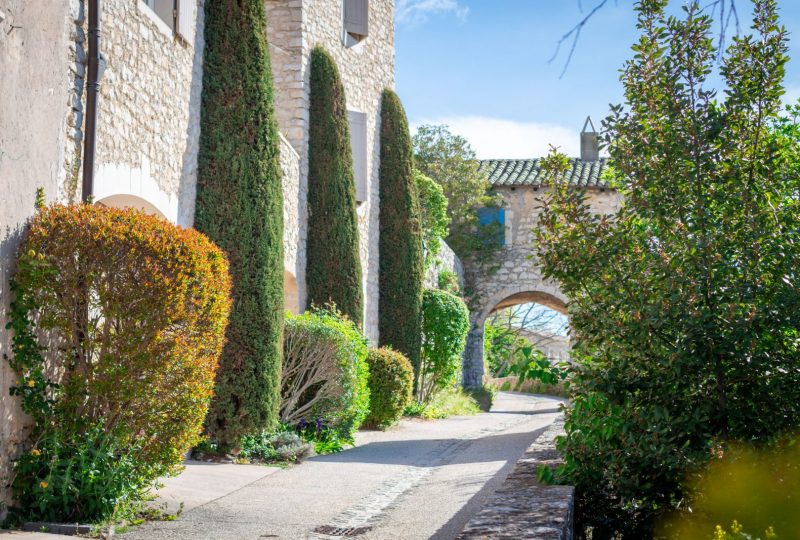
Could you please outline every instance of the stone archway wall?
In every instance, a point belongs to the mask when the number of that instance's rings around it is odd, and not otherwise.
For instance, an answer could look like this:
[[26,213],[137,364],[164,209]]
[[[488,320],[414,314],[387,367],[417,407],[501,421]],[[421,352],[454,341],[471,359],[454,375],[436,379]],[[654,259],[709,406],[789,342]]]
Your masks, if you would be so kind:
[[531,250],[527,247],[506,247],[500,254],[500,266],[496,273],[486,276],[473,269],[469,273],[469,281],[472,285],[474,294],[471,304],[471,326],[464,355],[462,383],[465,388],[476,388],[482,385],[484,373],[484,325],[488,316],[495,311],[502,308],[529,302],[536,302],[566,315],[567,299],[555,283],[542,277],[539,265],[535,259],[531,259]]

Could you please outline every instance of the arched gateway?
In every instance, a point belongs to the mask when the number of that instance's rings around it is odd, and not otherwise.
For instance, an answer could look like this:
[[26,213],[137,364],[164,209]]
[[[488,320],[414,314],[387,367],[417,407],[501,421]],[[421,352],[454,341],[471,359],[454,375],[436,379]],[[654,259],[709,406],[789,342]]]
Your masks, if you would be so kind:
[[[541,200],[549,191],[539,159],[518,160],[485,160],[480,162],[480,168],[488,177],[494,191],[503,197],[504,206],[491,217],[505,226],[504,244],[497,256],[498,269],[492,273],[466,265],[466,280],[475,295],[471,305],[471,327],[464,356],[463,385],[469,388],[481,386],[484,374],[484,327],[487,317],[499,309],[525,303],[537,303],[565,314],[568,300],[554,282],[543,279],[539,263],[534,256],[535,231],[543,205]],[[589,202],[596,214],[614,213],[619,207],[620,195],[609,187],[602,175],[607,161],[599,158],[596,143],[596,134],[583,132],[581,158],[571,160],[571,167],[561,180],[577,188],[586,189]]]

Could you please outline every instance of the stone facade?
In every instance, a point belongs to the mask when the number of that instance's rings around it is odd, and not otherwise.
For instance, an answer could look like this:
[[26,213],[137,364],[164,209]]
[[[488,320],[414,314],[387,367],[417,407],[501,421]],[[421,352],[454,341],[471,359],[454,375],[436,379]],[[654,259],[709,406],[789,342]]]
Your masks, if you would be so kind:
[[[483,346],[484,325],[487,317],[499,308],[530,302],[539,303],[565,314],[568,299],[560,292],[557,284],[543,278],[538,262],[533,258],[535,238],[535,233],[542,210],[542,198],[547,196],[549,189],[536,186],[519,186],[515,187],[495,187],[495,191],[502,196],[505,213],[506,229],[505,233],[506,243],[497,256],[498,269],[493,274],[473,265],[466,268],[466,279],[474,294],[471,306],[471,326],[464,358],[463,383],[466,387],[476,387],[481,385],[484,373]],[[615,212],[619,207],[621,200],[619,193],[608,189],[590,188],[587,191],[589,203],[596,214],[607,214]]]
[[369,34],[361,43],[350,47],[344,45],[343,2],[339,0],[266,0],[268,37],[274,76],[277,115],[280,129],[300,157],[299,187],[290,194],[297,197],[297,231],[289,233],[297,237],[297,249],[294,267],[300,308],[305,307],[306,294],[305,273],[306,262],[309,95],[309,63],[311,50],[318,45],[323,46],[333,57],[337,65],[345,88],[347,108],[367,115],[367,199],[358,206],[361,263],[364,278],[365,302],[365,334],[374,343],[378,338],[378,240],[379,186],[378,182],[380,113],[382,90],[394,87],[394,0],[373,0],[369,2]]
[[191,226],[193,221],[200,125],[200,101],[202,85],[203,21],[203,4],[195,5],[195,30],[193,43],[189,43],[169,29],[142,0],[105,0],[103,4],[101,46],[107,64],[101,83],[97,125],[96,172],[94,194],[96,200],[116,206],[141,206],[157,212],[171,221],[186,226]]
[[301,194],[300,177],[300,157],[285,137],[281,134],[280,149],[280,160],[282,176],[284,200],[284,284],[285,308],[295,314],[300,313],[300,301],[297,277],[304,269],[304,258],[302,267],[300,267],[300,244],[299,201],[308,199],[305,190]]

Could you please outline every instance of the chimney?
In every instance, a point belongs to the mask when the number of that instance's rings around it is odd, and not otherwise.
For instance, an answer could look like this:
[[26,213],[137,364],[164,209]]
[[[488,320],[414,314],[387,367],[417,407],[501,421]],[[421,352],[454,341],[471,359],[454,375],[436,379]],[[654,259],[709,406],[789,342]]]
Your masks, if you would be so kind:
[[[596,131],[590,116],[588,116],[581,132],[581,153],[580,157],[582,161],[599,161],[599,133]],[[591,127],[591,131],[587,131],[587,127]]]

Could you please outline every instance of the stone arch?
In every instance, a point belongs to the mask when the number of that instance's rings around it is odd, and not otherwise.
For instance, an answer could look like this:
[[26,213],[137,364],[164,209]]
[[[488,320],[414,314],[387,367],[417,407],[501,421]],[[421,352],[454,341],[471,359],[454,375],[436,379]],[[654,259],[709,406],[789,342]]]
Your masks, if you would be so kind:
[[164,213],[153,204],[143,198],[129,194],[115,194],[104,197],[96,202],[97,204],[109,207],[122,208],[135,208],[141,210],[147,214],[154,215],[167,219]]
[[553,284],[541,279],[537,279],[508,286],[500,286],[491,292],[487,291],[482,295],[478,295],[471,319],[471,327],[468,337],[463,360],[462,383],[465,388],[477,388],[483,384],[484,370],[484,326],[487,318],[496,311],[503,308],[526,303],[536,303],[545,306],[563,314],[567,313],[567,297]]
[[284,270],[284,301],[285,309],[294,314],[300,314],[300,301],[298,284],[294,274],[287,270]]

